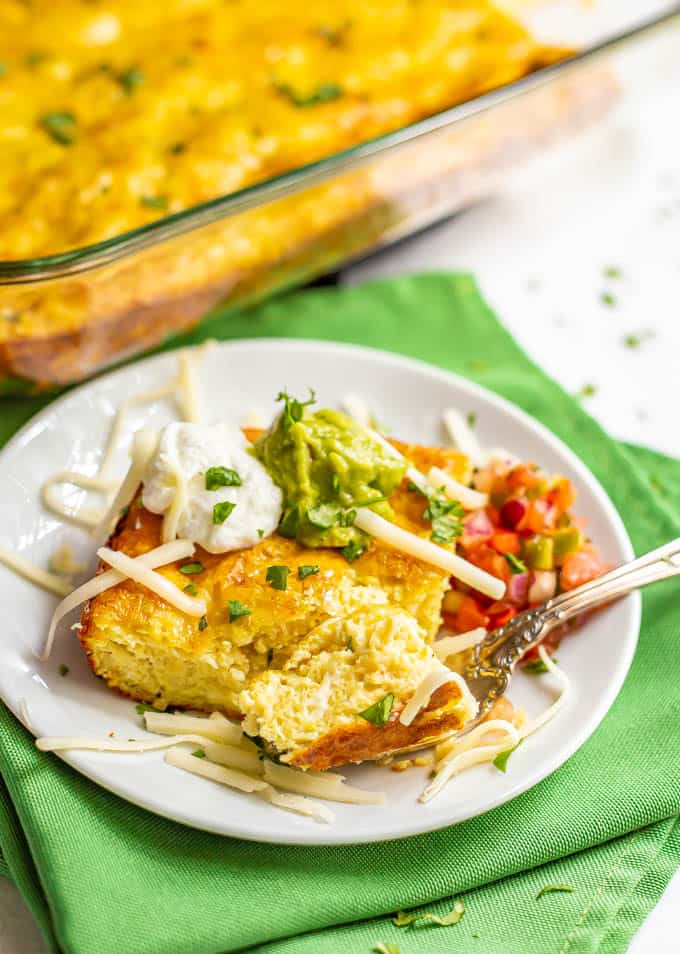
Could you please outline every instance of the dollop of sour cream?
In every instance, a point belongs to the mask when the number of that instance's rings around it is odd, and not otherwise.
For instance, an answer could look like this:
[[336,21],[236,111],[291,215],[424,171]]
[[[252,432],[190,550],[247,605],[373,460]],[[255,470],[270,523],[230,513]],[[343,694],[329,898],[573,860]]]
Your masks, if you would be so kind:
[[[171,506],[180,485],[184,486],[186,495],[177,526],[177,536],[190,539],[210,553],[220,553],[253,546],[277,528],[282,513],[282,494],[263,466],[248,450],[249,444],[237,426],[227,422],[210,425],[172,422],[162,430],[157,449],[146,470],[142,500],[145,508],[156,514],[164,514]],[[221,468],[235,473],[240,481],[239,486],[221,486],[211,490],[206,488],[206,475],[210,468]],[[219,508],[216,516],[215,505],[229,502],[235,505],[225,520],[219,523]]]

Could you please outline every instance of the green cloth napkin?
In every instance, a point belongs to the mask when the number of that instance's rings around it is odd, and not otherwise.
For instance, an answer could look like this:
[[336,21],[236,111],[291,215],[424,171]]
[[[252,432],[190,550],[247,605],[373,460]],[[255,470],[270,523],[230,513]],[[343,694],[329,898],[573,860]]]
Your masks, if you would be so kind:
[[[615,704],[595,734],[563,767],[523,796],[485,815],[450,829],[397,842],[355,847],[295,848],[247,843],[197,832],[144,812],[101,790],[52,756],[38,754],[27,734],[4,709],[0,713],[1,750],[0,841],[6,865],[53,946],[77,954],[203,954],[248,949],[267,954],[367,954],[377,943],[398,944],[401,954],[527,954],[576,954],[621,951],[662,892],[680,857],[678,756],[680,752],[680,683],[677,672],[680,613],[672,581],[645,591],[641,639],[632,670]],[[302,337],[363,343],[410,355],[465,375],[509,398],[542,421],[570,445],[605,485],[640,552],[680,534],[680,463],[610,440],[584,410],[526,358],[481,299],[472,278],[464,275],[429,275],[376,283],[352,289],[306,291],[273,301],[251,312],[213,318],[188,339],[276,336]],[[459,924],[442,928],[426,923],[402,930],[392,925],[388,914],[426,904],[439,914],[449,910],[453,897],[463,897],[467,911]],[[1,436],[5,439],[41,402],[15,400],[2,405]],[[542,885],[567,882],[575,891],[536,897]],[[456,798],[453,785],[443,797]]]

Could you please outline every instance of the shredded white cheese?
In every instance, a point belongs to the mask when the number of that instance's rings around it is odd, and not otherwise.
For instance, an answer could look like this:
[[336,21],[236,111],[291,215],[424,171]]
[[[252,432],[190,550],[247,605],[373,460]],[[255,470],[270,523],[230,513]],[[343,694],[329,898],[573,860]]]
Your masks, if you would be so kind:
[[438,568],[473,588],[495,600],[499,600],[503,597],[506,587],[504,582],[456,555],[419,536],[403,529],[379,516],[367,508],[358,508],[355,520],[355,526],[384,543]]
[[71,589],[70,584],[61,577],[46,571],[36,566],[18,554],[3,546],[0,546],[0,561],[9,568],[29,581],[58,596],[65,596]]
[[[49,657],[58,624],[65,616],[82,603],[96,596],[123,581],[127,575],[111,570],[100,574],[85,583],[69,594],[57,605],[52,618],[47,637],[40,659],[44,661]],[[186,540],[177,540],[171,544],[160,546],[137,557],[134,561],[151,568],[159,567],[192,555],[195,549],[194,544]]]
[[78,736],[40,737],[35,740],[36,747],[41,751],[50,752],[74,749],[107,752],[123,752],[140,753],[159,750],[183,743],[203,744],[205,740],[200,735],[183,734],[161,739],[128,739],[76,737]]
[[475,646],[483,640],[488,633],[483,627],[479,627],[463,634],[453,635],[443,637],[435,641],[432,648],[435,654],[440,660],[444,661],[449,657],[465,651]]
[[99,492],[107,497],[116,489],[117,482],[96,475],[91,476],[72,471],[59,471],[47,479],[42,486],[41,491],[42,502],[46,508],[56,515],[77,525],[89,528],[96,526],[102,520],[103,508],[83,507],[76,511],[68,507],[57,488],[66,485],[72,485],[82,490]]
[[93,529],[92,535],[97,541],[107,539],[123,509],[130,504],[141,482],[148,463],[156,449],[158,441],[157,433],[147,430],[141,430],[134,435],[131,452],[131,462],[126,475],[121,483],[115,496],[107,511],[99,522]]
[[482,723],[464,735],[455,735],[439,744],[436,750],[437,761],[434,776],[421,795],[419,801],[426,802],[436,796],[453,776],[474,765],[492,761],[500,754],[513,748],[552,719],[562,707],[572,689],[568,676],[557,666],[543,647],[539,647],[539,655],[551,674],[555,677],[558,683],[558,697],[551,706],[520,730],[509,721],[500,719]]
[[476,436],[462,414],[457,409],[451,408],[444,412],[443,417],[445,427],[454,446],[476,465],[480,465],[485,458],[480,444]]
[[195,617],[201,617],[206,614],[207,608],[205,601],[199,598],[191,597],[169,580],[137,560],[126,555],[119,551],[115,551],[107,547],[101,547],[96,551],[99,558],[123,575],[144,586],[185,614]]
[[447,497],[460,503],[462,507],[468,510],[474,510],[486,507],[489,501],[489,495],[470,488],[454,479],[444,471],[437,467],[432,467],[428,473],[428,479],[431,485],[437,488],[443,487]]
[[449,670],[442,666],[438,666],[425,676],[400,714],[399,720],[402,725],[409,726],[414,720],[418,714],[429,702],[432,695],[442,686],[450,682],[455,682],[461,693],[461,708],[464,708],[463,722],[473,718],[477,711],[477,703],[468,688],[463,678],[458,674]]
[[266,760],[262,763],[265,780],[279,788],[300,794],[333,801],[357,804],[382,804],[385,800],[385,793],[368,791],[345,784],[342,778],[332,773],[318,773],[314,775]]
[[243,792],[250,793],[261,791],[269,787],[268,783],[244,772],[211,762],[206,758],[198,758],[185,750],[177,748],[172,748],[165,754],[165,761],[171,765],[185,770],[191,773],[220,783]]
[[208,719],[203,717],[187,715],[183,713],[170,713],[146,711],[144,715],[147,730],[156,733],[166,735],[175,735],[181,733],[190,733],[202,736],[215,742],[231,745],[240,745],[243,735],[241,727],[223,717],[216,719]]

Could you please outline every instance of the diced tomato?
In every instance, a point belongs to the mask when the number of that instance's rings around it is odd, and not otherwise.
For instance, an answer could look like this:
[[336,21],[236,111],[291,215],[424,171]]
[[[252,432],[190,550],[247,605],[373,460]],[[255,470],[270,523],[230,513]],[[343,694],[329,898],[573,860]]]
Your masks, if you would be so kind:
[[467,632],[476,628],[481,627],[488,628],[489,624],[489,617],[483,612],[481,607],[473,597],[466,596],[463,601],[454,618],[454,629],[458,632]]
[[510,573],[509,565],[503,556],[491,547],[485,544],[482,544],[466,553],[466,558],[480,568],[502,580],[507,583],[509,579]]
[[519,534],[509,531],[501,531],[495,532],[490,541],[492,547],[501,554],[508,553],[515,555],[519,554],[520,548]]
[[570,481],[566,478],[559,478],[548,491],[546,497],[548,504],[554,512],[556,519],[563,515],[573,504],[575,500],[575,491]]
[[530,529],[533,533],[541,533],[545,529],[547,504],[544,500],[539,499],[532,501],[522,524],[522,530]]
[[496,602],[487,608],[487,612],[491,619],[490,624],[492,629],[500,628],[516,615],[518,611],[516,607],[503,602]]
[[561,571],[560,582],[562,590],[570,590],[593,579],[602,573],[603,568],[597,556],[588,548],[568,555],[564,560]]
[[507,485],[510,490],[516,490],[533,488],[541,481],[541,477],[532,469],[526,465],[518,465],[511,470],[507,475],[506,480]]

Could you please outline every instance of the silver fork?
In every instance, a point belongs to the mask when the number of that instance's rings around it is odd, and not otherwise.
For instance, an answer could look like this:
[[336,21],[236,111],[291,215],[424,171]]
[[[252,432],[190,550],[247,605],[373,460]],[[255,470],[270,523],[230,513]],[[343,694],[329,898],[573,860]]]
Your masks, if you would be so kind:
[[680,574],[680,537],[579,587],[550,599],[538,607],[518,614],[504,626],[491,632],[473,649],[463,674],[472,693],[478,701],[479,709],[475,722],[479,721],[494,702],[504,694],[507,689],[515,666],[526,652],[539,644],[551,629],[565,624],[581,613],[625,595],[634,589]]

